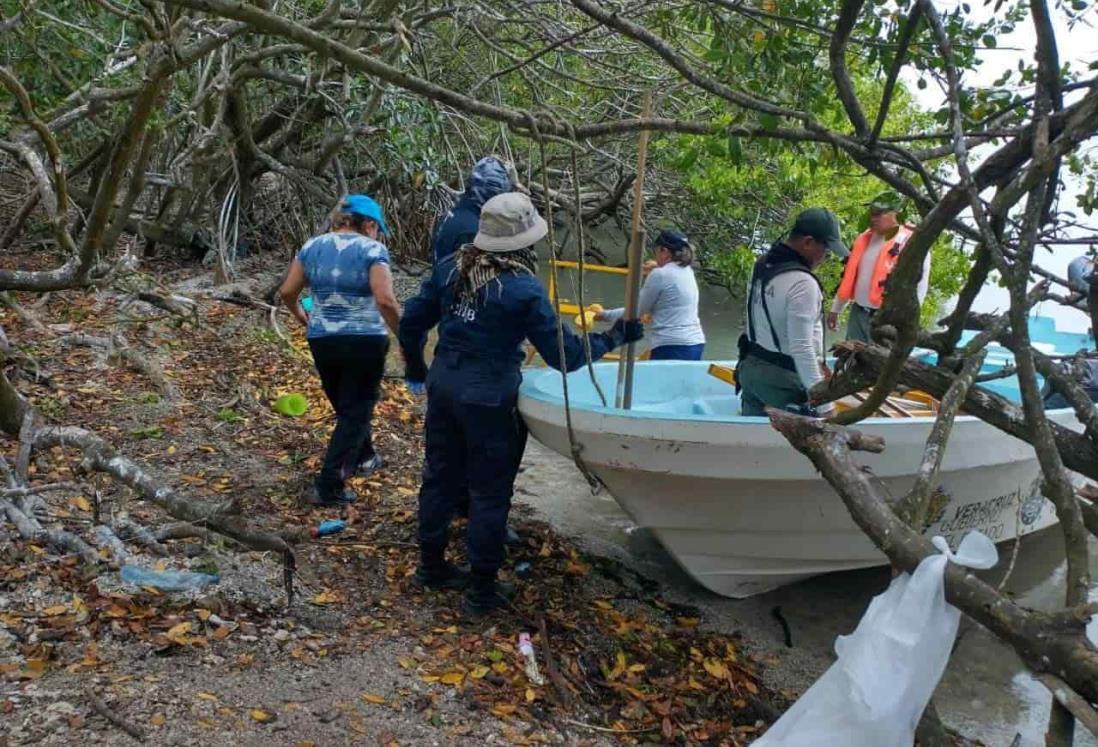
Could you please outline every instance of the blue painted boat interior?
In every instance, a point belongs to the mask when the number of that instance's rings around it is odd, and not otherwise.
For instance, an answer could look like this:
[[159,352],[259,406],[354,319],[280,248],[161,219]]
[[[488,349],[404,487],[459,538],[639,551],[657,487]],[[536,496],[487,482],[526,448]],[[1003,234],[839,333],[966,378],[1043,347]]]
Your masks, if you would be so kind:
[[[611,413],[621,416],[640,418],[734,421],[753,422],[763,419],[739,416],[740,403],[733,386],[707,373],[709,362],[663,361],[641,361],[635,365],[633,408],[628,411],[613,407],[618,371],[617,363],[597,363],[592,369],[608,405],[604,407],[586,366],[568,376],[569,400],[573,408]],[[1093,346],[1093,338],[1086,334],[1060,332],[1051,318],[1034,316],[1030,329],[1033,342],[1046,352],[1071,353]],[[547,368],[526,368],[521,393],[527,398],[563,405],[562,379],[558,371]],[[997,345],[991,345],[983,367],[983,373],[992,373],[1013,362],[1011,352]],[[983,384],[989,389],[1015,402],[1020,401],[1017,379],[1013,376]],[[928,351],[916,356],[932,362],[933,354]],[[961,341],[971,340],[973,334],[965,332]],[[735,366],[734,361],[724,361],[717,365]],[[881,422],[911,422],[886,419]]]

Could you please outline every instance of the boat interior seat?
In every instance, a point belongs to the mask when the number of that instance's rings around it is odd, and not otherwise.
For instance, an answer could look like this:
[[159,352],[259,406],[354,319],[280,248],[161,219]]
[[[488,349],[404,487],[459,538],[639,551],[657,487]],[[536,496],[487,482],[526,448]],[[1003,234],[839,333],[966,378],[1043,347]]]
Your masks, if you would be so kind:
[[694,400],[692,407],[692,413],[698,415],[716,415],[716,413],[711,405],[707,400],[699,398]]
[[738,395],[729,394],[727,395],[712,395],[695,399],[693,406],[694,414],[725,417],[730,416],[736,416],[740,414],[740,399]]
[[740,403],[738,395],[731,395],[689,396],[679,397],[657,402],[641,402],[635,403],[633,409],[639,411],[663,413],[671,415],[694,416],[734,416],[739,414]]

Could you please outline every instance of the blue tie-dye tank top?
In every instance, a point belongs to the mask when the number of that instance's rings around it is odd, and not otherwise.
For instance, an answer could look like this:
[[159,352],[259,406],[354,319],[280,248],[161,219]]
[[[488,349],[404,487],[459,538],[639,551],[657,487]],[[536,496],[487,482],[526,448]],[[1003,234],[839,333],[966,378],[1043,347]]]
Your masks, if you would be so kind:
[[351,232],[322,234],[309,240],[299,252],[298,259],[303,265],[313,297],[313,306],[309,314],[307,337],[312,338],[340,335],[358,335],[387,336],[387,331],[369,284],[370,269],[377,263],[389,264],[389,253],[384,245],[366,236]]

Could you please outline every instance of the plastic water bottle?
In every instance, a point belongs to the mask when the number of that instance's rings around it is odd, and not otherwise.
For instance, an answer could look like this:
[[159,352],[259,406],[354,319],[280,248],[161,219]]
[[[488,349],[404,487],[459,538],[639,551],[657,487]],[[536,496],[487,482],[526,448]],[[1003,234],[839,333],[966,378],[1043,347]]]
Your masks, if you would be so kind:
[[519,636],[519,651],[524,660],[525,666],[525,672],[528,680],[537,685],[543,685],[545,681],[539,671],[535,654],[531,639],[528,633],[522,632]]
[[219,582],[220,578],[216,575],[183,571],[158,571],[133,565],[124,565],[121,570],[120,574],[123,581],[137,586],[154,588],[166,591],[183,591],[202,588]]
[[343,531],[346,526],[346,522],[342,520],[324,520],[316,527],[310,529],[310,535],[315,538],[337,534]]

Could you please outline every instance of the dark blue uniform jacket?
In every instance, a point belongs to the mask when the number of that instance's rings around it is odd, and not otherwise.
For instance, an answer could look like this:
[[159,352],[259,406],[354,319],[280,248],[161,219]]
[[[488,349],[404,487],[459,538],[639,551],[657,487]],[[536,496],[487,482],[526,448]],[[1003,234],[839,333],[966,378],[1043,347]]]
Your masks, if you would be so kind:
[[[462,303],[457,294],[455,254],[438,263],[422,285],[419,295],[406,302],[399,330],[399,340],[407,361],[407,379],[422,383],[428,376],[423,354],[428,331],[437,324],[439,335],[433,367],[461,368],[474,376],[469,385],[482,391],[469,394],[486,399],[481,404],[506,404],[517,391],[524,354],[521,344],[527,338],[551,367],[573,371],[586,362],[582,338],[568,329],[564,329],[564,361],[559,354],[556,316],[545,289],[537,277],[524,273],[506,272],[480,289],[476,304]],[[592,358],[598,360],[615,346],[608,334],[590,334]]]

